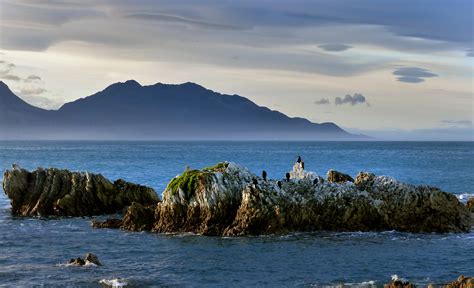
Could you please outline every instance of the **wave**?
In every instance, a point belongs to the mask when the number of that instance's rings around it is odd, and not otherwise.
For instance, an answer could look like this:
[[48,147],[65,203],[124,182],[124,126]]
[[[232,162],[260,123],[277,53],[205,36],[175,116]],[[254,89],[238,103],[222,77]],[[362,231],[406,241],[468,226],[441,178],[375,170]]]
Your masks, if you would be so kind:
[[469,198],[474,198],[474,194],[472,193],[464,193],[460,194],[457,194],[456,196],[459,200],[461,202],[465,204]]
[[129,284],[128,283],[125,279],[113,278],[115,279],[102,279],[98,282],[101,284],[106,286],[107,287],[125,287]]
[[346,283],[322,284],[312,284],[309,286],[313,287],[330,288],[350,287],[351,288],[368,288],[377,287],[377,282],[373,280],[368,280],[370,281],[364,281],[359,283],[355,283],[351,282]]

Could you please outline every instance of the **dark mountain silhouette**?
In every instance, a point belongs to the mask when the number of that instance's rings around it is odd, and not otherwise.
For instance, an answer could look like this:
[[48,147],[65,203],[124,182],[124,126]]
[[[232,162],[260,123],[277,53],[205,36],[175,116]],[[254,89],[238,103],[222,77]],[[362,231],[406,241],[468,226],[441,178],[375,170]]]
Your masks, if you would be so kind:
[[133,140],[174,139],[179,140],[220,139],[243,140],[249,139],[270,140],[352,140],[363,139],[363,136],[349,134],[333,123],[314,123],[302,118],[291,118],[282,113],[259,106],[246,98],[236,95],[222,95],[191,82],[177,85],[161,84],[142,86],[132,79],[123,83],[116,83],[93,95],[65,104],[58,110],[45,110],[30,105],[19,98],[1,81],[0,86],[0,139],[114,139]]

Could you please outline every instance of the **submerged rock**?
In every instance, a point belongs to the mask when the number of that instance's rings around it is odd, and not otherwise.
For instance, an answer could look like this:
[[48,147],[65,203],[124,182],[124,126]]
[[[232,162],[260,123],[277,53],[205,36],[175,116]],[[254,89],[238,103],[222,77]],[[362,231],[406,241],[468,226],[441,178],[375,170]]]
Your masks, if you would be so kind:
[[160,200],[155,191],[151,188],[127,182],[123,180],[118,180],[113,183],[99,174],[76,172],[52,168],[48,169],[39,168],[32,173],[15,165],[13,169],[5,171],[3,178],[3,189],[5,193],[11,200],[12,214],[24,216],[86,216],[117,213],[121,211],[133,202],[140,203],[144,205],[154,205]]
[[108,228],[117,229],[121,227],[123,222],[123,220],[122,219],[110,218],[104,221],[100,221],[93,219],[91,225],[94,228]]
[[171,180],[163,194],[163,201],[157,204],[152,217],[152,209],[138,206],[131,206],[122,228],[133,230],[150,230],[156,232],[192,232],[205,235],[232,236],[324,230],[341,231],[369,231],[392,230],[415,232],[460,232],[469,231],[471,216],[466,206],[462,205],[454,195],[429,186],[418,186],[402,183],[390,177],[361,172],[356,178],[356,183],[348,182],[340,183],[324,182],[321,177],[312,172],[292,171],[289,181],[263,180],[246,169],[235,164],[224,162],[212,167],[199,170],[188,170]]

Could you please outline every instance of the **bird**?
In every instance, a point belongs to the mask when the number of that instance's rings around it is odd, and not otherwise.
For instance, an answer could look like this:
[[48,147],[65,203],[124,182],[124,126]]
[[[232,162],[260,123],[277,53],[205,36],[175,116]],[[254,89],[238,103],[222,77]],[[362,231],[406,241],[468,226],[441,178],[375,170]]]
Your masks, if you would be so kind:
[[301,161],[302,161],[300,156],[298,156],[297,159],[297,163],[301,163]]
[[315,178],[313,181],[313,185],[317,185],[319,181],[318,178]]
[[267,181],[267,173],[264,169],[262,172],[262,177],[264,181]]
[[290,180],[290,173],[287,172],[286,175],[286,181],[289,182]]
[[282,182],[281,181],[277,181],[277,185],[281,190],[282,186]]

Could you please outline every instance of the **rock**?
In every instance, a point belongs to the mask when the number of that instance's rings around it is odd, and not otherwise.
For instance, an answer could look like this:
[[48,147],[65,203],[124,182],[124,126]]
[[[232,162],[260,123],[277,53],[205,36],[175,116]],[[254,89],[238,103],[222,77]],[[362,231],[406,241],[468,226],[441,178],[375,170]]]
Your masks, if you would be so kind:
[[80,258],[80,257],[76,258],[72,258],[70,259],[68,264],[76,266],[84,266],[85,264],[85,263],[84,259]]
[[91,253],[87,253],[85,257],[85,260],[86,264],[89,263],[91,263],[98,266],[102,266],[102,265],[99,261],[97,256],[96,255]]
[[[359,173],[356,183],[347,182],[339,183],[312,180],[320,177],[313,173],[305,174],[286,182],[268,179],[264,181],[246,169],[235,164],[225,162],[212,167],[199,170],[189,170],[171,180],[163,194],[163,201],[157,204],[152,218],[152,209],[137,205],[129,209],[129,215],[122,225],[122,229],[139,230],[148,230],[152,221],[151,232],[191,232],[206,235],[223,236],[277,234],[295,231],[315,231],[319,230],[342,231],[369,231],[392,230],[415,232],[465,232],[470,230],[471,215],[465,206],[461,204],[454,195],[429,186],[416,186],[402,183],[390,177],[380,176],[365,172]],[[253,185],[253,179],[258,183]]]
[[102,265],[99,261],[97,256],[96,255],[91,253],[87,253],[85,256],[85,258],[81,258],[79,257],[70,259],[68,264],[70,265],[77,266],[102,266]]
[[468,209],[469,209],[471,213],[474,213],[474,197],[471,197],[467,200],[466,205]]
[[398,278],[398,276],[393,274],[391,282],[389,284],[385,284],[384,287],[385,288],[414,288],[417,287],[413,284],[405,280],[406,279]]
[[355,179],[354,183],[358,188],[360,190],[367,190],[371,188],[373,184],[376,177],[375,174],[367,172],[359,172]]
[[183,174],[172,179],[163,193],[162,203],[152,189],[120,180],[112,183],[100,175],[73,172],[55,169],[41,169],[31,172],[18,168],[5,172],[3,187],[12,201],[12,212],[18,215],[61,215],[78,216],[120,212],[125,206],[129,206],[122,221],[118,219],[109,219],[103,222],[93,221],[93,227],[119,228],[133,231],[176,232],[191,232],[205,235],[224,236],[278,234],[296,231],[370,231],[393,230],[413,232],[468,232],[471,227],[471,213],[454,195],[429,186],[418,186],[402,183],[388,176],[378,176],[363,171],[357,175],[355,183],[349,181],[350,176],[335,171],[328,173],[330,181],[325,181],[314,172],[305,171],[301,166],[293,168],[290,181],[264,180],[245,168],[232,163],[225,162],[199,170],[186,169]]
[[87,216],[116,213],[121,211],[133,202],[140,203],[144,205],[154,205],[160,200],[155,191],[151,188],[119,180],[112,183],[100,174],[73,172],[53,168],[47,169],[39,168],[32,172],[14,166],[12,170],[5,171],[3,178],[3,189],[5,193],[11,200],[12,214],[24,216]]
[[117,229],[121,227],[123,222],[121,219],[110,218],[103,221],[98,221],[94,219],[92,221],[92,225],[90,225],[94,228],[106,228]]
[[327,173],[327,178],[328,182],[337,183],[341,184],[347,182],[354,182],[354,179],[349,175],[333,170],[329,170]]
[[445,285],[444,287],[449,288],[473,288],[474,286],[474,278],[472,277],[466,277],[461,275],[461,276],[458,277],[458,279],[450,283]]
[[125,214],[121,228],[126,230],[135,231],[150,231],[152,228],[155,221],[155,212],[153,206],[144,206],[138,203],[134,202],[127,210],[126,214]]

